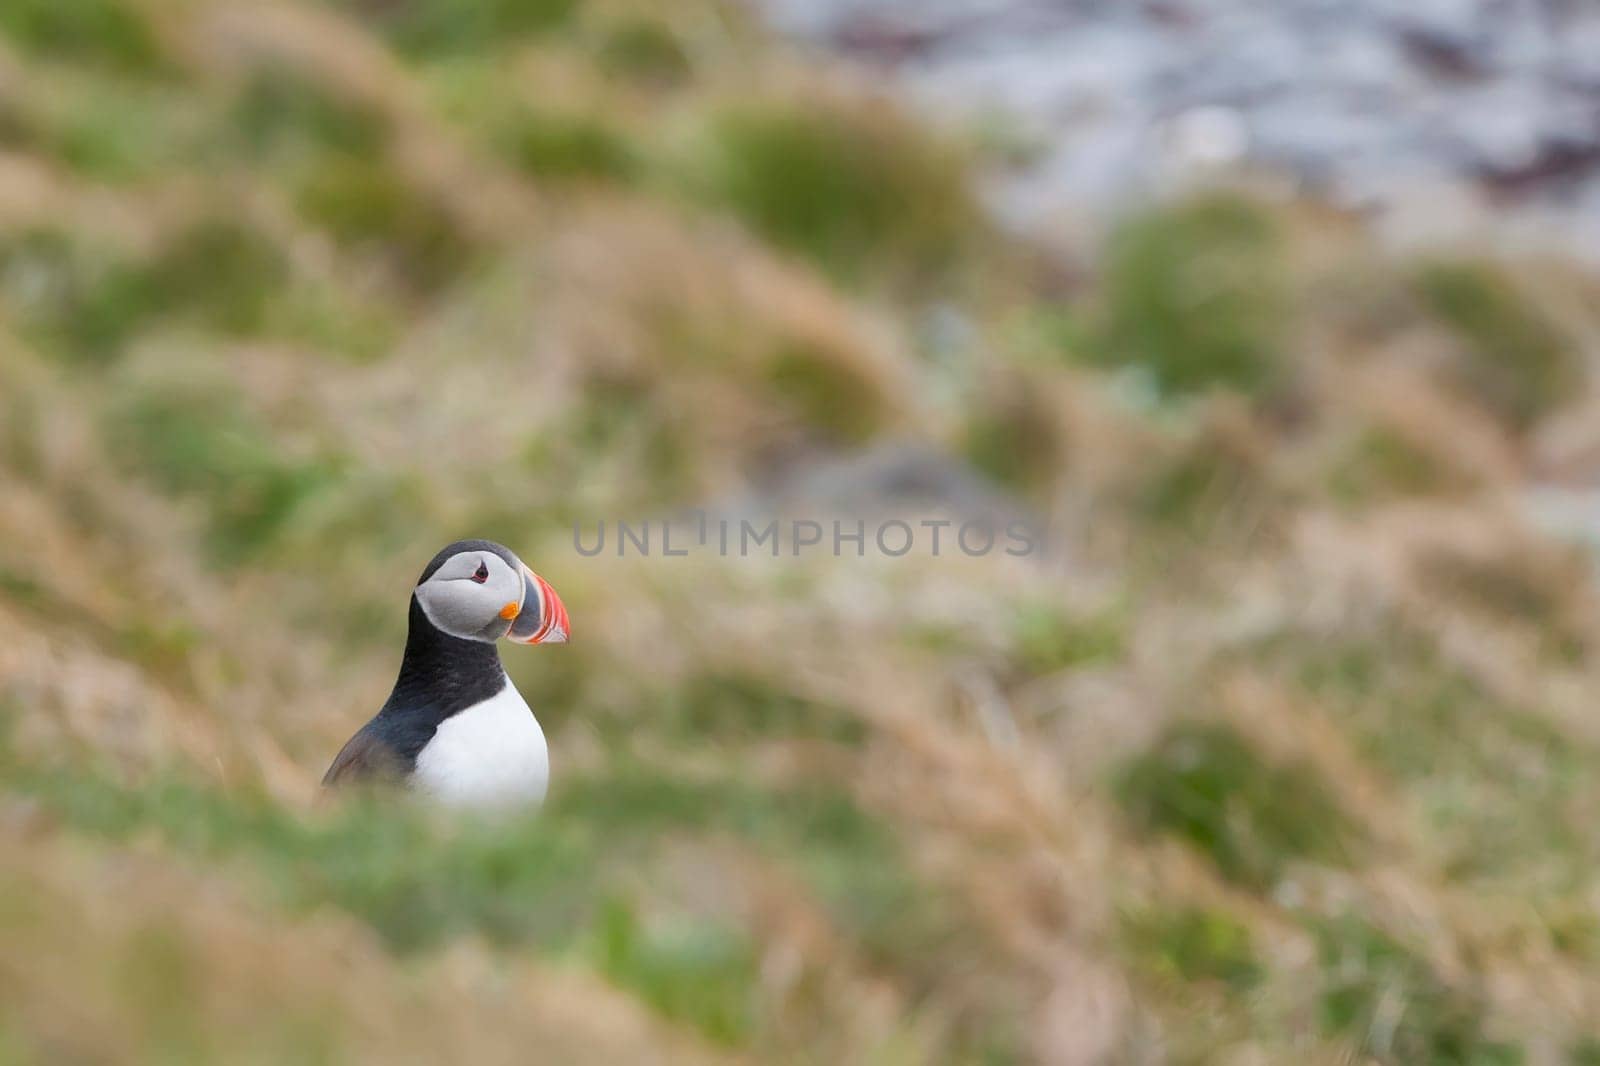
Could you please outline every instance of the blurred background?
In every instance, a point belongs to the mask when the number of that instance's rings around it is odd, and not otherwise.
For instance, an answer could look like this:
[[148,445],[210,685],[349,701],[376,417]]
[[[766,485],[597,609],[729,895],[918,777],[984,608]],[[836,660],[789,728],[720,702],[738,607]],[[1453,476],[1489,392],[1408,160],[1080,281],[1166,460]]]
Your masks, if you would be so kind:
[[[1593,553],[1600,544],[1600,11],[1581,1],[1354,3],[695,0],[6,0],[0,7],[0,1062],[1108,1063],[1600,1064],[1600,609]],[[456,825],[392,800],[317,806],[318,777],[394,681],[411,581],[438,546],[463,535],[503,540],[561,590],[575,642],[506,656],[552,742],[553,795],[536,820]],[[1006,516],[1050,524],[1049,554],[661,558],[578,553],[572,529],[690,509],[809,518]]]

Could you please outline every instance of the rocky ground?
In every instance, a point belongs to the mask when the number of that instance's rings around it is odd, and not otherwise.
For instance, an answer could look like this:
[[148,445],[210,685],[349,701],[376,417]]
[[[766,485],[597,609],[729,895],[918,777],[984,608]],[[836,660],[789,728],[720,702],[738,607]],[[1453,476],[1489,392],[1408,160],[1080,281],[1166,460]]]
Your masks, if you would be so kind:
[[1140,202],[1247,168],[1288,176],[1301,188],[1368,213],[1389,233],[1408,239],[1459,240],[1464,235],[1560,246],[1593,258],[1600,247],[1600,10],[1572,0],[1445,0],[1433,3],[1216,0],[939,0],[766,0],[761,6],[789,31],[862,64],[913,94],[933,118],[974,124],[1011,143],[1013,155],[995,174],[994,203],[1019,226],[1034,229]]

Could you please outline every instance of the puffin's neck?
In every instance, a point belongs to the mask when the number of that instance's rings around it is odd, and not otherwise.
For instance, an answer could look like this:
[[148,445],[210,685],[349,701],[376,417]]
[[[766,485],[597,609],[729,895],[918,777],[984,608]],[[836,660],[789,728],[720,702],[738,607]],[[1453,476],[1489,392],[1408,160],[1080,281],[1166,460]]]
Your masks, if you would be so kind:
[[430,621],[413,594],[410,605],[408,638],[394,689],[380,714],[422,715],[440,721],[492,697],[504,688],[507,680],[495,643],[459,638],[443,632]]

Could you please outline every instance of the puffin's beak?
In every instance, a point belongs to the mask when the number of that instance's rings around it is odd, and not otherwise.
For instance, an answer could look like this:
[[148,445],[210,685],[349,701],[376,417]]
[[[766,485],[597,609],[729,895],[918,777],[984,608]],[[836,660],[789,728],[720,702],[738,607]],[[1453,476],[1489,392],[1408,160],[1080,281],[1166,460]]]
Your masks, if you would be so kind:
[[570,623],[566,609],[553,588],[539,576],[523,565],[522,570],[524,590],[522,605],[507,634],[507,640],[530,645],[548,643],[566,643],[570,634]]

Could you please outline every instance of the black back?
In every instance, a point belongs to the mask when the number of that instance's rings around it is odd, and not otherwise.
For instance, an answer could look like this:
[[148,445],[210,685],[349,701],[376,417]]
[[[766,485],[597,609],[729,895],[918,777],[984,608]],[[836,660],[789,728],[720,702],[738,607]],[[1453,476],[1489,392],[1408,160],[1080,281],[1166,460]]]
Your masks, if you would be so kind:
[[[408,639],[393,691],[377,715],[352,738],[324,778],[324,785],[382,774],[410,775],[417,758],[444,720],[498,694],[507,683],[496,644],[450,636],[433,625],[413,593],[410,606]],[[425,581],[444,559],[460,551],[499,547],[488,542],[459,542],[431,563],[419,581]]]

